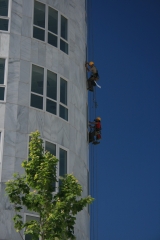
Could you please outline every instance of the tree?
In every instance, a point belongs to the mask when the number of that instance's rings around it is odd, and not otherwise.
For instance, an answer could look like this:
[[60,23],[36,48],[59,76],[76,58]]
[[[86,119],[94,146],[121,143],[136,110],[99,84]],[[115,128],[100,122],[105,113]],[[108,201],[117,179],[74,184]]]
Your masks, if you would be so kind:
[[[49,152],[45,152],[43,146],[43,142],[38,131],[35,132],[31,133],[31,140],[29,144],[29,160],[22,161],[22,166],[25,171],[25,175],[14,174],[14,179],[7,182],[6,191],[9,197],[10,201],[13,205],[16,213],[13,219],[16,231],[19,232],[23,229],[25,234],[31,234],[33,240],[38,239],[40,236],[42,240],[67,239],[76,239],[74,235],[74,226],[77,213],[81,211],[86,205],[92,203],[93,199],[89,195],[85,198],[81,198],[82,187],[77,180],[72,174],[68,174],[63,178],[61,178],[61,182],[58,193],[53,194],[55,188],[54,183],[58,181],[56,175],[56,167],[59,160]],[[23,224],[21,213],[23,206],[26,206],[28,210],[38,213],[39,217],[39,221],[30,221]]]

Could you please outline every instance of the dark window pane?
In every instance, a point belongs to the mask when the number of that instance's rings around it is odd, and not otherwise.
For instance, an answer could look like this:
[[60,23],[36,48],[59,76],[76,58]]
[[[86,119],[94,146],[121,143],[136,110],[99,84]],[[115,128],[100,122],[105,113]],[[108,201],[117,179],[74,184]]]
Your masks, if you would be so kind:
[[65,81],[65,80],[61,78],[60,81],[60,102],[66,105],[67,105],[67,81]]
[[45,150],[48,151],[55,156],[56,156],[56,145],[47,141],[45,143]]
[[61,39],[60,42],[60,50],[61,50],[67,54],[68,54],[68,44],[64,41]]
[[8,20],[6,19],[0,19],[0,30],[7,31],[8,31]]
[[34,10],[34,24],[40,27],[45,28],[45,5],[39,2],[35,1]]
[[0,0],[0,16],[8,16],[8,0]]
[[32,235],[30,234],[26,234],[25,236],[25,240],[32,240]]
[[66,120],[67,122],[68,120],[68,109],[64,107],[61,105],[60,106],[59,113],[60,117]]
[[2,100],[4,100],[4,96],[5,88],[4,87],[0,87],[0,100],[4,101]]
[[5,65],[5,59],[1,59],[0,57],[0,84],[4,84],[4,79]]
[[57,104],[56,103],[48,99],[47,98],[46,105],[46,111],[56,115],[56,114],[57,110],[56,112]]
[[39,109],[43,109],[43,97],[38,96],[33,94],[31,94],[31,106]]
[[52,45],[53,46],[57,47],[57,37],[54,35],[50,33],[48,33],[48,43]]
[[66,41],[68,37],[67,34],[68,28],[67,30],[68,26],[67,28],[67,23],[68,21],[65,17],[61,16],[61,37],[65,39]]
[[47,73],[47,97],[51,98],[52,99],[57,100],[57,74],[54,73],[48,70]]
[[66,174],[67,174],[67,151],[64,150],[60,148],[59,157],[59,176],[63,176],[62,177]]
[[55,10],[49,7],[48,20],[48,30],[56,34],[58,34],[58,12]]
[[[49,152],[55,156],[56,156],[56,145],[52,143],[46,141],[45,144],[45,150],[49,151]],[[56,182],[54,182],[52,183],[53,189],[54,192],[56,188]]]
[[32,66],[32,82],[31,91],[36,93],[44,95],[43,94],[43,88],[44,82],[43,84],[44,78],[44,69],[40,67],[33,65]]
[[[26,222],[31,221],[33,221],[34,220],[39,222],[39,217],[32,216],[28,215],[26,215]],[[25,240],[33,240],[32,235],[33,234],[29,234],[25,235]],[[35,239],[38,240],[39,240],[39,238]]]
[[39,28],[35,27],[33,27],[33,37],[40,40],[45,41],[45,31]]

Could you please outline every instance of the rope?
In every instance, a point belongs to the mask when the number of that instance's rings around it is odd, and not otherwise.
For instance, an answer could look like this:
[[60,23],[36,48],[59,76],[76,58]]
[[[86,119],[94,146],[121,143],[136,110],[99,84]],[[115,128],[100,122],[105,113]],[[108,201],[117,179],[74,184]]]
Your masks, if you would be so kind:
[[[97,149],[93,146],[95,145],[91,144],[90,149],[90,186],[91,194],[96,200],[91,207],[91,240],[98,240],[98,194],[97,189],[98,191],[97,174]],[[89,35],[88,42],[92,43],[91,44],[91,49],[89,49],[89,54],[91,61],[94,61],[94,38],[93,19],[93,9],[92,0],[88,0],[88,31]],[[96,118],[97,107],[96,94],[96,88],[95,86],[93,94],[93,98],[92,100],[90,95],[90,112],[89,110],[90,119],[92,119]]]

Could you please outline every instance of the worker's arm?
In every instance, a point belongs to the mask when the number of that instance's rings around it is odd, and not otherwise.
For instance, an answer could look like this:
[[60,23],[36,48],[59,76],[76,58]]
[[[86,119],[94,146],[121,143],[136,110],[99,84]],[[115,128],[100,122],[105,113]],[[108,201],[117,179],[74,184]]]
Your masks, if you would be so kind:
[[90,124],[94,124],[94,125],[99,123],[95,122],[91,122],[89,121]]
[[88,62],[86,62],[85,65],[87,71],[91,71],[90,70],[88,67]]

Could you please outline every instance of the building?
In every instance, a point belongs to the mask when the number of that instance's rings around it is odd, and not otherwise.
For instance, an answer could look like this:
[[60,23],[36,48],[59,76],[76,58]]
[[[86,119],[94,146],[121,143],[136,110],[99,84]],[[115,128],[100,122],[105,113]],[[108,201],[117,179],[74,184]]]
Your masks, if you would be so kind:
[[[5,186],[5,182],[12,178],[12,173],[17,172],[22,173],[21,162],[27,158],[28,152],[29,133],[38,129],[40,132],[45,144],[45,148],[48,149],[58,157],[61,161],[61,166],[58,166],[58,174],[73,172],[83,187],[83,196],[88,195],[88,153],[87,130],[87,101],[86,76],[84,64],[86,59],[86,27],[85,0],[0,0],[0,240],[21,240],[20,236],[14,229],[12,219],[14,213],[4,191]],[[77,215],[77,223],[75,227],[75,233],[78,240],[85,240],[89,239],[89,216],[87,208]],[[36,217],[24,209],[24,220]],[[26,237],[25,240],[31,239]]]

